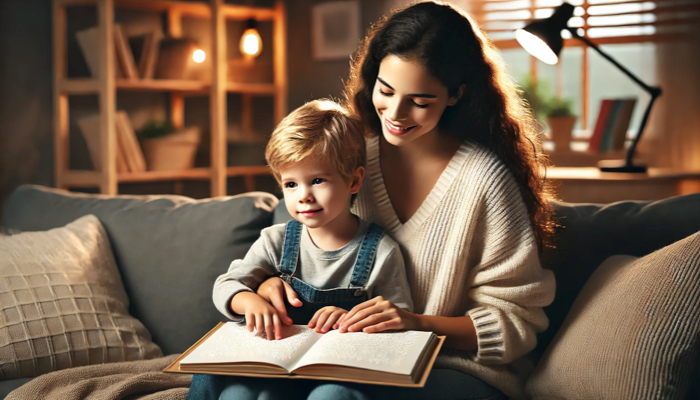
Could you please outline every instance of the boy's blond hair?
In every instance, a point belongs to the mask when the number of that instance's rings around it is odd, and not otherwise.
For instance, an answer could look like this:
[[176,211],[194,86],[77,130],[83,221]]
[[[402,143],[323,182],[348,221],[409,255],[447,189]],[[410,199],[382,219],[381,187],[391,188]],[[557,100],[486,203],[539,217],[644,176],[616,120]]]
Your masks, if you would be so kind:
[[364,166],[366,155],[363,126],[360,120],[341,105],[331,100],[323,99],[311,101],[293,111],[280,122],[272,134],[266,148],[265,156],[276,180],[281,184],[280,170],[290,165],[309,159],[315,159],[328,162],[335,167],[346,182],[352,181],[353,175],[357,168]]

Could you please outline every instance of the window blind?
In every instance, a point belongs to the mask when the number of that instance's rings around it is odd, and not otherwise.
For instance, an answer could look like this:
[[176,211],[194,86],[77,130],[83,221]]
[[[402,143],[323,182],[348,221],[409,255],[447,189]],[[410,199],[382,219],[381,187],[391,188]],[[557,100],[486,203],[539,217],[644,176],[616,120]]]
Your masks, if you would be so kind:
[[[569,26],[579,28],[578,33],[586,36],[598,44],[609,43],[627,43],[666,40],[680,37],[688,31],[691,25],[700,23],[700,2],[696,0],[570,0],[569,3],[575,6],[574,15],[569,21]],[[467,8],[501,49],[517,46],[513,31],[524,26],[533,19],[541,19],[549,17],[557,6],[561,5],[561,0],[475,0],[467,2]],[[567,32],[563,32],[565,38],[571,37]]]

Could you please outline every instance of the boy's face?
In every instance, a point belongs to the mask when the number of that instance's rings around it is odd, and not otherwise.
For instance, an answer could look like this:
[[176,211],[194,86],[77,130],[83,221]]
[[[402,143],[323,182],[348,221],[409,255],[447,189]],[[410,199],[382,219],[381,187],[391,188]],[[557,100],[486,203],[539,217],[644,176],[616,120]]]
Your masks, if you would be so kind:
[[364,168],[360,167],[355,173],[351,182],[346,182],[335,168],[327,162],[312,159],[291,165],[280,170],[280,178],[287,209],[292,217],[312,229],[324,227],[333,228],[333,223],[345,224],[350,214],[350,205],[351,195],[358,192],[364,176]]

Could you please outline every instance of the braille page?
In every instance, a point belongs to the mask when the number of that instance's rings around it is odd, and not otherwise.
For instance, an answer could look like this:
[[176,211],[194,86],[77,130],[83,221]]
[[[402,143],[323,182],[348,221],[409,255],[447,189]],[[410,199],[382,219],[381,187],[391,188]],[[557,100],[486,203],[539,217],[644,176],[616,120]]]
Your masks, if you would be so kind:
[[410,375],[423,350],[432,337],[432,332],[412,331],[384,333],[339,333],[336,329],[323,335],[297,364],[297,368],[307,365],[318,364],[331,364],[354,367],[400,374]]
[[283,340],[267,340],[263,334],[252,333],[247,330],[245,325],[233,322],[227,322],[192,352],[180,361],[180,365],[245,362],[263,362],[279,366],[289,371],[302,356],[322,334],[316,333],[311,329],[303,325],[283,326]]

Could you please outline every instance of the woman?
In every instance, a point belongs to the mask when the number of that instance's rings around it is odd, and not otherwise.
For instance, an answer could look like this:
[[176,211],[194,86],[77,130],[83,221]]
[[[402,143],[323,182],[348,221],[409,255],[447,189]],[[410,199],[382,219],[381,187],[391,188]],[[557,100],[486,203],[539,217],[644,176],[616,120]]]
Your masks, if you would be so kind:
[[[336,383],[306,384],[301,390],[310,390],[309,398],[431,398],[490,399],[523,397],[524,376],[528,371],[522,357],[536,346],[536,333],[545,330],[548,323],[542,309],[554,299],[554,279],[552,273],[541,268],[538,255],[549,243],[554,224],[552,210],[548,202],[554,192],[539,174],[543,159],[532,118],[505,73],[497,50],[467,15],[448,5],[425,1],[385,16],[371,29],[354,58],[346,91],[349,105],[365,122],[368,134],[366,179],[355,204],[355,211],[360,217],[383,226],[399,244],[403,252],[416,313],[409,313],[378,297],[353,308],[340,323],[340,330],[374,332],[397,329],[429,330],[448,337],[424,389],[411,389]],[[295,293],[279,279],[271,278],[257,290],[285,315],[282,298],[294,302]]]

